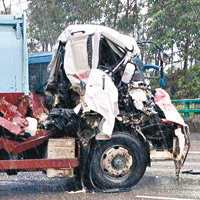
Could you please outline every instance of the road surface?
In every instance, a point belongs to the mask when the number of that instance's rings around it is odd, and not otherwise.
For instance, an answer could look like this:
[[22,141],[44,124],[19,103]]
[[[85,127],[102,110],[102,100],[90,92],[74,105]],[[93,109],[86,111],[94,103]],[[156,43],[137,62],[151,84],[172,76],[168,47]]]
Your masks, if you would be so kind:
[[[106,200],[111,200],[109,199],[118,200],[148,200],[152,199],[157,200],[187,200],[200,199],[200,175],[182,174],[178,182],[176,178],[172,161],[165,162],[153,162],[151,168],[148,167],[143,179],[129,192],[109,194],[99,193],[86,193],[82,192],[76,193],[68,193],[69,190],[74,187],[74,183],[72,179],[62,178],[56,178],[48,179],[42,172],[20,173],[16,176],[9,176],[4,173],[0,174],[0,199],[3,200],[11,199],[16,200],[49,200],[53,199],[62,200],[99,200],[97,199]],[[191,149],[184,167],[183,167],[182,171],[193,170],[196,172],[200,172],[200,136],[196,137],[192,136]]]

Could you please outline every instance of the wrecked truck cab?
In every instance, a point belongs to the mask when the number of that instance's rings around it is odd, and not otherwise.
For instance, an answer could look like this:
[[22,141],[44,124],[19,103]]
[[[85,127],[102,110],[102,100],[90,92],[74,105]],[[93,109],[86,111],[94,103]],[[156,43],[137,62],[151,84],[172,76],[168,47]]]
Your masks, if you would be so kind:
[[[103,135],[109,139],[111,136],[114,126],[115,118],[118,113],[118,88],[115,86],[121,84],[121,79],[125,81],[126,77],[130,72],[125,71],[125,75],[122,77],[123,70],[120,69],[121,67],[126,68],[133,68],[133,74],[136,66],[130,62],[133,56],[134,55],[139,54],[139,49],[134,39],[130,37],[122,35],[112,29],[101,26],[93,26],[89,25],[83,26],[71,26],[64,31],[59,38],[60,46],[59,48],[64,44],[65,54],[62,69],[74,90],[79,91],[80,98],[84,98],[77,107],[76,112],[80,105],[84,112],[86,110],[91,110],[102,115],[102,132],[98,135]],[[54,84],[59,84],[55,77],[59,70],[57,66],[59,66],[61,61],[59,59],[59,50],[52,63],[58,63],[54,65],[47,87],[47,91]]]
[[[130,189],[140,181],[152,160],[165,159],[174,160],[177,176],[180,170],[186,158],[189,147],[188,129],[180,115],[172,105],[168,94],[163,89],[156,89],[155,95],[151,92],[143,76],[136,77],[140,72],[139,66],[134,62],[134,58],[141,55],[137,44],[133,38],[123,35],[112,29],[103,26],[87,25],[79,25],[69,26],[60,36],[58,40],[58,47],[49,66],[51,72],[46,89],[45,97],[28,91],[28,71],[26,59],[27,52],[25,33],[26,29],[24,20],[6,19],[0,25],[7,27],[1,29],[5,37],[5,29],[12,33],[7,39],[15,39],[21,50],[21,54],[16,61],[14,54],[2,56],[3,68],[8,65],[8,69],[1,80],[5,90],[1,90],[0,99],[0,171],[11,175],[21,171],[43,170],[48,177],[63,176],[74,176],[79,177],[83,186],[100,191],[110,192],[124,191]],[[10,72],[14,72],[13,77],[20,78],[13,88],[13,79],[6,79],[10,84],[8,88],[4,81]],[[18,70],[12,70],[17,67],[21,73],[17,74]],[[7,62],[14,58],[15,62]]]
[[145,172],[147,165],[150,165],[151,160],[173,160],[175,164],[176,173],[178,177],[181,168],[187,156],[189,149],[189,131],[187,126],[178,112],[172,104],[168,94],[164,90],[159,88],[155,90],[155,95],[152,94],[143,75],[138,78],[135,77],[143,72],[133,59],[140,55],[140,50],[135,40],[131,37],[123,35],[114,30],[107,27],[94,25],[71,25],[58,38],[59,46],[50,65],[52,69],[47,86],[46,90],[53,95],[54,101],[53,108],[46,123],[46,128],[51,127],[55,127],[57,131],[64,135],[69,135],[78,138],[82,145],[84,154],[84,163],[82,170],[83,183],[85,182],[97,190],[106,191],[124,190],[132,188],[141,179]]

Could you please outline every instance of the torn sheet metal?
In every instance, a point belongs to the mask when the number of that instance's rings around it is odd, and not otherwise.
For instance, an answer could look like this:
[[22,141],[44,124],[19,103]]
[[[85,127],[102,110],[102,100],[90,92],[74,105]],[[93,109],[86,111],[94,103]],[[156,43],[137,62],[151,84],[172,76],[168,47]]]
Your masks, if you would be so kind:
[[144,104],[147,100],[147,94],[145,90],[141,89],[134,89],[134,88],[130,90],[129,93],[133,100],[133,102],[135,106],[138,110],[144,111],[146,110]]
[[126,55],[124,59],[126,63],[134,55],[139,55],[140,51],[136,42],[133,38],[123,35],[116,31],[110,28],[98,25],[71,25],[62,33],[58,39],[58,41],[61,41],[62,43],[66,43],[65,50],[66,51],[65,56],[64,66],[67,76],[68,74],[81,73],[87,71],[91,68],[96,69],[98,66],[100,57],[99,56],[99,47],[101,38],[103,37],[114,43],[123,49],[126,49]]
[[18,107],[6,101],[5,98],[1,98],[0,101],[0,112],[3,116],[0,121],[0,126],[1,126],[9,131],[15,135],[18,135],[24,132],[23,127],[28,125],[29,124],[27,120],[23,118],[23,116],[18,111]]
[[[135,55],[139,55],[140,51],[136,42],[132,37],[123,35],[116,31],[107,27],[96,25],[71,25],[59,36],[58,41],[67,44],[65,45],[64,68],[65,72],[70,82],[74,87],[81,88],[81,84],[85,83],[86,87],[84,102],[88,105],[86,106],[82,103],[82,107],[85,112],[88,108],[102,115],[104,119],[102,119],[101,126],[99,126],[100,130],[110,136],[112,133],[115,121],[115,117],[118,113],[118,91],[112,80],[105,72],[109,73],[109,67],[115,71],[124,63],[125,64]],[[119,59],[115,64],[111,61],[105,58],[102,63],[102,49],[102,45],[109,46]],[[108,69],[104,72],[98,69],[99,65],[105,65]],[[76,114],[81,109],[79,105],[75,110]],[[56,68],[54,70],[56,73]],[[82,97],[80,97],[82,101]]]
[[175,130],[175,134],[177,137],[179,141],[180,154],[182,155],[183,151],[184,151],[185,143],[185,138],[183,133],[182,132],[181,128],[179,128]]
[[0,126],[6,129],[10,132],[15,135],[18,135],[24,132],[24,130],[19,127],[21,126],[16,125],[10,121],[9,121],[4,118],[0,117]]
[[[133,38],[121,34],[112,29],[106,27],[94,25],[71,25],[63,32],[58,39],[59,46],[52,63],[52,72],[49,80],[54,81],[53,88],[49,90],[54,96],[57,103],[53,105],[53,109],[58,108],[64,109],[69,107],[64,102],[69,100],[70,90],[77,93],[79,97],[70,100],[71,105],[70,109],[78,116],[80,121],[75,121],[73,127],[77,126],[77,135],[84,146],[88,145],[91,138],[96,135],[96,140],[103,139],[101,140],[110,139],[114,130],[127,130],[131,134],[139,133],[142,137],[144,143],[148,141],[151,147],[155,152],[155,158],[159,157],[162,159],[171,159],[176,161],[176,170],[178,174],[189,149],[189,143],[187,139],[188,136],[187,127],[182,118],[171,102],[169,95],[163,89],[156,89],[155,96],[150,92],[150,79],[143,70],[144,65],[141,60],[141,66],[134,61],[135,56],[139,56],[140,52],[137,44]],[[64,118],[61,118],[61,114],[57,114],[52,123],[54,127],[61,128],[68,130],[68,126]],[[163,66],[158,66],[158,70],[163,70]],[[94,119],[89,121],[88,116]],[[103,134],[109,137],[103,138]],[[67,84],[67,88],[62,86]],[[188,146],[186,150],[186,155],[184,149]],[[160,61],[160,65],[164,62]],[[63,135],[65,131],[61,131]]]
[[[35,93],[30,93],[30,95],[26,96],[22,94],[21,97],[15,105],[5,100],[7,96],[5,93],[5,96],[0,99],[0,112],[2,116],[0,122],[1,120],[0,126],[7,130],[14,135],[23,135],[28,132],[31,136],[35,135],[38,129],[38,122],[40,123],[48,118],[48,111],[40,101]],[[15,97],[15,94],[13,94],[13,97]],[[8,95],[11,96],[11,94]]]
[[184,121],[183,119],[175,107],[172,103],[169,95],[166,91],[161,88],[157,88],[156,90],[155,88],[155,102],[158,107],[164,112],[165,116],[168,121],[174,122],[183,126],[187,126]]
[[102,130],[99,131],[103,132],[109,136],[111,136],[114,126],[116,114],[117,116],[119,112],[118,107],[118,91],[116,87],[110,77],[104,72],[98,69],[92,69],[86,87],[85,95],[85,99],[84,100],[90,110],[92,110],[102,115],[104,119],[103,118],[102,125]]
[[38,120],[38,122],[42,122],[46,120],[48,117],[49,112],[48,110],[39,99],[37,95],[35,93],[31,92],[29,96],[29,107],[31,108],[32,112],[32,117]]
[[87,45],[88,37],[82,37],[84,38],[79,38],[75,40],[69,40],[66,45],[65,50],[65,54],[64,63],[65,63],[64,67],[65,71],[68,76],[69,79],[73,86],[79,86],[80,84],[80,80],[86,82],[88,77],[91,66],[89,66],[89,58],[93,56],[92,55],[90,51],[89,53],[87,50]]
[[65,43],[69,40],[73,38],[85,37],[90,35],[94,35],[94,53],[93,51],[94,60],[93,67],[96,68],[98,64],[99,55],[98,52],[98,46],[95,46],[99,44],[100,37],[103,36],[107,38],[115,43],[122,48],[127,49],[131,52],[132,50],[134,55],[139,55],[140,51],[138,46],[136,42],[132,37],[125,35],[121,34],[113,29],[104,26],[98,25],[70,25],[62,32],[58,39],[58,41],[62,41],[60,42]]

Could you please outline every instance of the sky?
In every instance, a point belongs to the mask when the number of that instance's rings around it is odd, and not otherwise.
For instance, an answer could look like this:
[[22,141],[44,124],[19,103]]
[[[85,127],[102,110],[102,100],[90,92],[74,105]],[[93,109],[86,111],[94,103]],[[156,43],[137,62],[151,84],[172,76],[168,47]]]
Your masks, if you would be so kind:
[[[4,0],[6,7],[10,7],[11,4],[11,12],[14,16],[19,17],[21,17],[22,13],[28,8],[28,4],[27,0]],[[1,11],[5,9],[4,8],[3,5],[2,0],[0,0],[0,9]]]

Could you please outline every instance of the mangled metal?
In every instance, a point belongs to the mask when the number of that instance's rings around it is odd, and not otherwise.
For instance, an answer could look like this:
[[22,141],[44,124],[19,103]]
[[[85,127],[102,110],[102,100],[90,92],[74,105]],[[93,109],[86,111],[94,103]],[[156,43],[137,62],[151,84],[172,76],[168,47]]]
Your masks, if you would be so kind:
[[[62,33],[58,40],[63,43],[65,43],[64,70],[72,86],[77,87],[79,91],[83,111],[88,109],[96,112],[102,115],[104,117],[101,121],[100,132],[106,135],[110,138],[114,127],[115,119],[118,113],[118,92],[117,88],[112,80],[112,76],[119,70],[118,68],[123,64],[127,63],[126,69],[130,68],[128,72],[124,71],[125,75],[122,77],[122,81],[126,79],[125,76],[128,76],[131,69],[131,66],[134,70],[134,65],[127,62],[135,55],[139,53],[139,49],[134,39],[124,36],[113,30],[102,26],[89,26],[71,26]],[[56,74],[56,68],[54,64],[54,70]],[[84,97],[82,97],[82,93],[84,93]],[[127,52],[123,49],[129,50]]]
[[[146,70],[152,67],[163,74],[163,59],[160,66],[146,65],[139,61],[140,51],[136,41],[131,37],[123,35],[112,29],[103,26],[91,25],[71,25],[58,37],[58,47],[49,66],[51,73],[47,84],[45,93],[46,109],[34,93],[22,98],[17,107],[1,99],[0,104],[0,112],[4,115],[0,125],[18,138],[27,138],[28,147],[25,143],[10,142],[8,138],[0,138],[0,144],[7,152],[17,154],[42,144],[46,147],[50,137],[54,137],[56,145],[61,137],[67,142],[69,136],[78,142],[72,148],[78,152],[78,157],[71,159],[65,166],[63,160],[59,160],[60,168],[67,168],[71,163],[73,167],[78,167],[78,160],[80,156],[80,145],[81,143],[82,161],[80,165],[80,177],[84,185],[90,185],[97,190],[110,191],[114,189],[123,190],[132,188],[144,175],[147,165],[150,165],[151,160],[174,160],[177,176],[187,156],[189,148],[189,129],[171,102],[169,95],[161,87],[151,92],[151,83],[147,75]],[[54,162],[41,161],[46,168],[56,168]],[[19,150],[14,144],[20,145]],[[4,140],[8,146],[3,145]],[[56,175],[60,171],[55,171]]]
[[[145,78],[145,69],[149,69],[153,65],[144,66],[143,64],[136,62],[140,52],[137,44],[133,38],[119,34],[115,31],[105,27],[92,25],[76,25],[74,26],[69,26],[60,36],[58,40],[65,50],[62,67],[62,71],[66,76],[71,85],[71,88],[79,94],[79,100],[75,106],[76,114],[81,110],[81,119],[83,119],[85,114],[99,115],[99,120],[94,122],[99,126],[89,125],[89,129],[93,129],[95,135],[97,140],[106,140],[111,138],[113,132],[119,124],[127,128],[133,129],[135,133],[141,135],[144,140],[148,142],[152,152],[152,159],[169,159],[175,160],[177,174],[178,174],[187,154],[189,148],[188,133],[188,128],[178,112],[172,104],[168,94],[162,89],[155,89],[155,96],[151,92],[149,80]],[[56,72],[56,68],[54,63],[52,73],[55,77]],[[159,66],[153,66],[154,68],[159,69]],[[48,85],[52,84],[51,78]]]

